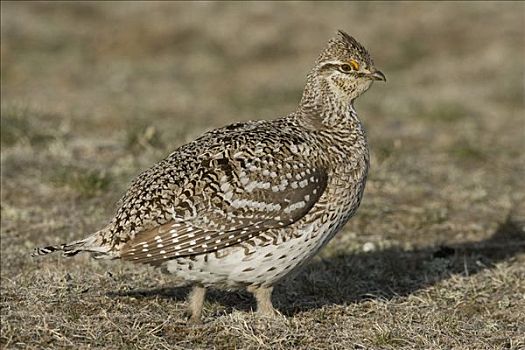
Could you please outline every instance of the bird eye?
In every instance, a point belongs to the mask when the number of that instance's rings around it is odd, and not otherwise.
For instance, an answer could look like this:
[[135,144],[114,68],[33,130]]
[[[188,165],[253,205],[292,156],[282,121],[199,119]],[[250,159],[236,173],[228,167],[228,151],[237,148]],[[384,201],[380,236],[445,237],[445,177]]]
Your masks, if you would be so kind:
[[344,64],[340,65],[340,70],[345,73],[351,72],[352,70],[352,66],[348,64]]

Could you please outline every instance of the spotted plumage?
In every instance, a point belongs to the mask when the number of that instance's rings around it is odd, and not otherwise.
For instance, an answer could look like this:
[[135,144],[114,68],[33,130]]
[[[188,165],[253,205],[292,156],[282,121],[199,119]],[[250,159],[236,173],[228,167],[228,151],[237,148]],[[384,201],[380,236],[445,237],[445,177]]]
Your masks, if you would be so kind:
[[322,248],[356,211],[362,198],[369,165],[368,147],[364,130],[353,107],[354,100],[371,86],[374,80],[385,80],[384,75],[376,69],[368,53],[361,44],[342,31],[322,52],[310,74],[298,109],[289,115],[275,120],[238,123],[208,132],[194,141],[181,147],[136,178],[120,202],[115,216],[107,226],[85,239],[68,244],[37,248],[33,255],[41,255],[60,250],[68,257],[84,251],[92,253],[94,257],[116,259],[158,266],[171,273],[182,283],[195,286],[189,298],[193,321],[199,321],[206,287],[235,289],[245,287],[255,295],[259,310],[264,313],[274,312],[270,298],[273,285],[300,266]]

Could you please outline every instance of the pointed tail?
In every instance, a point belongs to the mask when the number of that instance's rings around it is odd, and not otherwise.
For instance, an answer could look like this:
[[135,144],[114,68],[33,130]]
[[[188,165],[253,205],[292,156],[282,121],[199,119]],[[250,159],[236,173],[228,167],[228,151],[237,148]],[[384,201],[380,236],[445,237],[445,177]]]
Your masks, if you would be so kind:
[[56,245],[40,247],[34,249],[31,256],[36,257],[45,255],[59,251],[63,251],[63,256],[70,257],[75,255],[81,252],[88,252],[93,253],[93,257],[98,258],[106,257],[110,258],[112,257],[109,251],[111,247],[108,245],[100,245],[100,231],[84,239],[65,244]]

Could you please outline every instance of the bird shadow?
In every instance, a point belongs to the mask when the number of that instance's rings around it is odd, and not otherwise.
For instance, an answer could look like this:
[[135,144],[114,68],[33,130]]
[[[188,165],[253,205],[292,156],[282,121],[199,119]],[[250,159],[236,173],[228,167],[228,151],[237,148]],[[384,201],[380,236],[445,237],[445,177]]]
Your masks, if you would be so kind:
[[[277,286],[273,294],[274,304],[281,313],[288,316],[329,305],[343,305],[373,299],[387,300],[400,296],[407,296],[419,290],[433,285],[454,275],[470,276],[491,268],[498,262],[510,259],[514,256],[525,251],[525,233],[522,224],[515,221],[509,216],[488,239],[477,242],[468,242],[460,244],[425,247],[408,251],[397,248],[368,252],[344,253],[322,259],[316,259],[305,266],[297,276],[286,279]],[[251,295],[245,291],[233,292],[226,292],[211,290],[207,295],[207,300],[222,305],[226,314],[234,309],[247,311],[255,309],[255,303]],[[152,289],[110,292],[109,296],[118,297],[153,298],[157,297],[180,301],[186,298],[189,288],[185,287],[164,287]]]

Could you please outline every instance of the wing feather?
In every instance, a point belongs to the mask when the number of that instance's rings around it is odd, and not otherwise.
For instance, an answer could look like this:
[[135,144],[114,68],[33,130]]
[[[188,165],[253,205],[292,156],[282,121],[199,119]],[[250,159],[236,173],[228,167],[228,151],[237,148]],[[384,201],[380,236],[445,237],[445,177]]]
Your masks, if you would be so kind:
[[279,164],[265,160],[255,161],[251,155],[244,159],[239,160],[241,152],[231,161],[225,161],[219,157],[217,163],[208,162],[206,170],[200,176],[205,184],[191,183],[190,190],[181,192],[189,194],[187,198],[180,198],[173,219],[165,224],[138,233],[121,248],[121,259],[156,265],[170,259],[198,255],[217,251],[243,242],[258,236],[263,232],[288,226],[299,220],[310,211],[324,191],[327,183],[327,173],[321,169],[309,167],[301,162],[290,162]]

